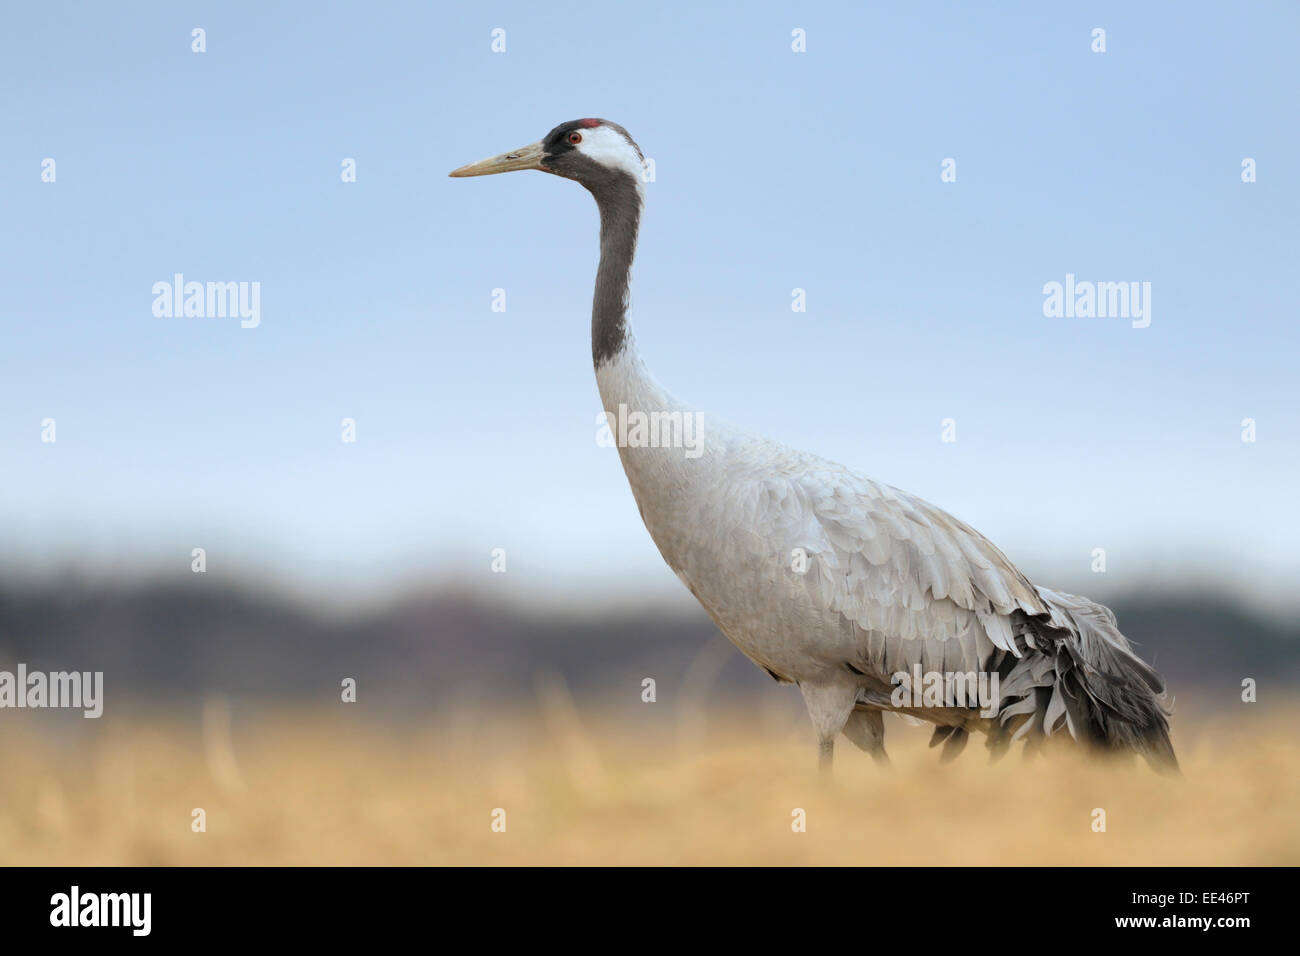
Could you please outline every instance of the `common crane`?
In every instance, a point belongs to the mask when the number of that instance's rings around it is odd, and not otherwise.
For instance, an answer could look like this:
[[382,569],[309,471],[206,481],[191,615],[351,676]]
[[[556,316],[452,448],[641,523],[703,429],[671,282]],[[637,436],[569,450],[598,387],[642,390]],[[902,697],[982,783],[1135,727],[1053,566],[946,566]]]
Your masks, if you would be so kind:
[[[535,169],[579,182],[593,194],[600,214],[600,252],[592,313],[592,354],[598,387],[611,430],[625,436],[633,416],[697,416],[702,445],[695,456],[657,442],[620,442],[619,455],[645,525],[663,557],[729,640],[776,680],[798,684],[818,736],[820,763],[828,770],[839,733],[884,763],[883,712],[895,711],[935,723],[932,745],[943,742],[945,759],[959,754],[972,730],[984,731],[995,756],[1020,738],[1032,746],[1059,732],[1092,749],[1141,753],[1156,769],[1176,772],[1162,679],[1133,651],[1110,610],[1090,600],[1034,585],[988,540],[969,526],[921,499],[835,464],[709,417],[674,398],[649,374],[637,351],[628,323],[630,277],[644,200],[644,156],[625,128],[603,119],[580,119],[557,126],[537,143],[456,169],[453,178]],[[983,673],[998,691],[989,708],[950,700],[955,679]],[[899,704],[900,687],[916,693]]]

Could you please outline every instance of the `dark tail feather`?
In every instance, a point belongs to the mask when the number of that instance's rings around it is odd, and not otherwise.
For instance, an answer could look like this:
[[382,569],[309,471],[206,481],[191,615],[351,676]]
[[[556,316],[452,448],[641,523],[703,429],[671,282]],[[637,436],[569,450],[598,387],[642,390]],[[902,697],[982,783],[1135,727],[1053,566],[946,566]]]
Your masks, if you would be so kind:
[[1039,593],[1051,611],[1051,620],[1040,625],[1040,639],[1050,644],[1043,658],[1021,660],[1008,676],[1002,695],[1020,699],[1001,710],[1003,726],[1010,720],[1016,724],[1015,737],[1034,731],[1048,736],[1064,726],[1075,739],[1104,751],[1139,752],[1157,772],[1179,774],[1179,767],[1169,736],[1165,685],[1152,667],[1140,659],[1119,629],[1112,611],[1087,599],[1039,587]]
[[962,727],[949,725],[936,727],[928,745],[932,748],[943,742],[944,746],[940,759],[940,763],[948,763],[955,759],[964,749],[968,741],[968,732]]

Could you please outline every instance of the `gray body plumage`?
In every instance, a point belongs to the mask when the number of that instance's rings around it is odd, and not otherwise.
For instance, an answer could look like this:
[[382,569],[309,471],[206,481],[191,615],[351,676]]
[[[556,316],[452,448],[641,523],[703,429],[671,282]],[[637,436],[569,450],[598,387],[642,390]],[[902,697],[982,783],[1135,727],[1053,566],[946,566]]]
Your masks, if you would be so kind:
[[[640,359],[628,326],[630,276],[643,202],[640,151],[621,127],[603,120],[582,120],[556,127],[539,145],[459,169],[455,175],[481,175],[506,162],[509,168],[537,168],[576,180],[593,192],[600,214],[600,254],[592,312],[592,349],[598,386],[611,431],[622,435],[634,415],[691,416],[702,442],[695,456],[680,447],[623,444],[618,452],[645,525],[664,558],[722,631],[743,653],[777,679],[798,684],[818,735],[824,764],[840,732],[882,761],[884,757],[882,713],[893,710],[932,722],[946,757],[960,751],[972,731],[984,732],[996,754],[1018,739],[1032,746],[1058,734],[1099,750],[1142,753],[1158,769],[1175,769],[1161,679],[1135,653],[1108,609],[1088,600],[1033,585],[994,545],[972,528],[917,497],[706,415],[674,399],[653,379]],[[897,675],[921,672],[998,675],[998,695],[993,707],[899,706],[892,698]],[[528,150],[538,150],[537,166],[519,166]]]

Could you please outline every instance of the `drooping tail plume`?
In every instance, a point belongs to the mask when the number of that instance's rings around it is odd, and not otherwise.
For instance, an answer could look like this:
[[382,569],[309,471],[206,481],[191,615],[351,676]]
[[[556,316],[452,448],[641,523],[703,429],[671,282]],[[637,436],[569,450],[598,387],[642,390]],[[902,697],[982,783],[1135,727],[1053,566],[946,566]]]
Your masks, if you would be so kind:
[[1064,729],[1076,740],[1102,750],[1140,753],[1156,771],[1178,773],[1178,764],[1169,736],[1165,686],[1157,672],[1139,657],[1118,628],[1116,618],[1109,609],[1086,598],[1038,587],[1038,592],[1051,611],[1050,621],[1035,621],[1042,656],[1031,655],[1016,662],[1003,681],[1001,697],[1009,702],[999,713],[1003,733],[990,735],[990,746],[997,750],[1024,736],[1049,736]]

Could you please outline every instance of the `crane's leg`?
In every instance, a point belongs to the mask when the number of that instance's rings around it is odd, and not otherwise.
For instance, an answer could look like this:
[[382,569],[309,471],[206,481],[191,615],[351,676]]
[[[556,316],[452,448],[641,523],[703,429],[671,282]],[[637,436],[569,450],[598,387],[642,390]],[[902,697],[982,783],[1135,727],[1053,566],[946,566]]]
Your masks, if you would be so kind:
[[833,739],[824,739],[819,741],[819,767],[820,771],[824,776],[828,777],[832,774],[833,768],[833,758],[834,740]]
[[884,735],[883,714],[880,710],[855,709],[850,716],[843,730],[845,736],[860,749],[870,754],[877,764],[886,767],[891,765],[885,750],[883,740]]
[[829,775],[833,762],[834,740],[844,728],[852,713],[857,694],[857,686],[846,680],[832,679],[824,683],[813,684],[802,681],[799,686],[819,741],[819,764],[823,774]]

